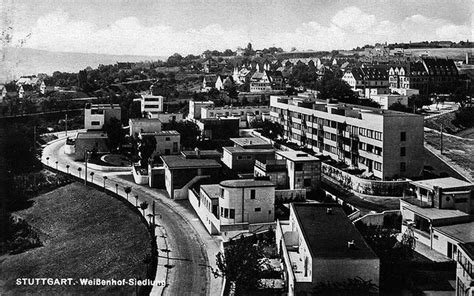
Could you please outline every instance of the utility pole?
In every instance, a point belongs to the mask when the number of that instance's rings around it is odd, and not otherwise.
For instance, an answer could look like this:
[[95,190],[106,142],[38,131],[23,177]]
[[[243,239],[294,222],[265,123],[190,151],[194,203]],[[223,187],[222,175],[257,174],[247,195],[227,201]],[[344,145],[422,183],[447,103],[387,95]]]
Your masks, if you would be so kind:
[[67,124],[68,116],[66,112],[65,117],[65,136],[67,136]]

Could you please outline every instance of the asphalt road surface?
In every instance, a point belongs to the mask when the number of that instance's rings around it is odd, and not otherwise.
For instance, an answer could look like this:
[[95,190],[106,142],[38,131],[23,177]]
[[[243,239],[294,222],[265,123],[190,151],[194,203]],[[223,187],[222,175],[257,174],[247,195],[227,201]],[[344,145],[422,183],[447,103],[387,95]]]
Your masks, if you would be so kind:
[[[134,200],[135,193],[139,195],[139,202],[147,201],[150,206],[153,200],[156,202],[157,224],[165,234],[168,249],[159,249],[159,256],[158,265],[165,266],[168,271],[167,286],[164,290],[164,295],[209,295],[210,270],[208,256],[202,239],[190,223],[184,219],[177,210],[160,200],[169,198],[160,190],[138,185],[132,182],[130,178],[131,174],[123,173],[109,173],[88,169],[88,174],[94,171],[93,182],[99,185],[103,184],[103,176],[107,174],[106,186],[113,189],[118,184],[118,189],[121,193],[124,187],[129,186],[134,188],[129,197]],[[70,165],[69,172],[77,176],[79,173],[77,168],[82,167],[81,177],[84,178],[84,162],[74,162],[68,155],[64,154],[64,148],[65,140],[60,140],[45,147],[43,151],[43,160],[48,157],[47,163],[54,168],[56,164],[59,170],[66,171],[66,164]],[[166,257],[169,257],[169,265]],[[89,175],[88,181],[92,180]]]

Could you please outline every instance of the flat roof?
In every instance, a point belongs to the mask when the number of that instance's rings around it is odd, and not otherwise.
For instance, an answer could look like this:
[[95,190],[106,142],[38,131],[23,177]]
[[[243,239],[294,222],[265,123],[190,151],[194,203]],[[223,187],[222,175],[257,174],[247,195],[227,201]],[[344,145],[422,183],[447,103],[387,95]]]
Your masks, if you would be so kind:
[[209,198],[213,199],[217,199],[221,197],[220,192],[220,186],[217,184],[206,184],[200,186],[201,190],[202,190],[207,194]]
[[221,182],[220,185],[224,187],[236,188],[255,187],[275,187],[276,185],[272,182],[268,180],[264,180],[246,179],[237,179],[235,180],[226,180]]
[[[363,239],[361,235],[347,216],[339,204],[305,203],[292,203],[291,206],[294,209],[295,215],[301,228],[304,238],[309,248],[313,258],[342,258],[365,259],[379,259],[376,255]],[[355,248],[349,248],[347,243],[354,240]],[[332,214],[327,213],[328,208],[332,208]]]
[[[205,156],[203,157],[210,156],[216,156],[221,157],[222,154],[219,151],[215,150],[199,150],[200,157],[201,156]],[[181,154],[186,157],[195,157],[197,156],[197,152],[194,150],[190,150],[186,151],[181,151]]]
[[104,132],[79,132],[76,137],[76,138],[87,139],[94,139],[107,138],[107,134]]
[[458,244],[470,258],[472,260],[474,260],[474,242],[469,242],[471,243],[462,243]]
[[444,178],[440,178],[424,180],[416,181],[411,182],[413,185],[426,188],[432,189],[436,186],[444,189],[451,188],[464,187],[469,186],[473,186],[474,184],[473,184],[469,182],[458,179],[451,177],[446,177]]
[[471,222],[467,223],[463,223],[445,226],[439,226],[433,227],[434,229],[447,235],[463,243],[474,243],[474,222]]
[[130,118],[129,121],[133,123],[144,122],[161,122],[160,119],[156,118]]
[[180,133],[175,130],[163,130],[165,131],[155,132],[141,132],[140,134],[145,136],[150,135],[162,135],[160,136],[169,135],[180,135]]
[[272,148],[273,149],[265,148],[258,148],[246,149],[239,146],[235,147],[223,147],[223,150],[225,150],[232,154],[270,154],[275,152],[276,151]]
[[403,202],[403,207],[404,207],[414,212],[419,215],[431,220],[444,219],[454,218],[461,217],[469,217],[469,214],[458,210],[450,209],[441,209],[429,207],[424,208],[411,204],[405,200],[402,199],[401,202]]
[[235,144],[243,147],[247,146],[262,145],[267,145],[271,148],[272,144],[260,138],[256,137],[243,137],[241,138],[230,138],[231,141],[235,143]]
[[216,160],[212,159],[192,159],[186,158],[181,155],[166,155],[160,157],[166,165],[171,169],[176,169],[197,168],[220,168],[221,166]]
[[276,151],[277,154],[285,158],[295,162],[302,161],[319,161],[319,158],[316,157],[304,152],[300,151]]
[[90,108],[110,108],[114,109],[116,108],[120,108],[120,104],[90,104]]

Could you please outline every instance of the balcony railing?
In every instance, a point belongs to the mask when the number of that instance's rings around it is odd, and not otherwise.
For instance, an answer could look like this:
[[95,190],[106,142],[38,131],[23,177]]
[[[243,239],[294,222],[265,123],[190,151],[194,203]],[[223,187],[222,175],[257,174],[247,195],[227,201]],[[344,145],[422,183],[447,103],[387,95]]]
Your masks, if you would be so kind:
[[413,196],[406,196],[401,199],[402,200],[412,205],[423,208],[431,208],[432,206],[428,202],[422,201]]

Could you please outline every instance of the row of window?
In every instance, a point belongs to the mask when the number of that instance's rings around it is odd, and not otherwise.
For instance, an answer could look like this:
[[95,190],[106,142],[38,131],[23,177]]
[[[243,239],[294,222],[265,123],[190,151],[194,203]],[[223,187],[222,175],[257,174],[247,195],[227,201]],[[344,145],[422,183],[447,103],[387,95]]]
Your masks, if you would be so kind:
[[220,207],[220,215],[221,217],[226,218],[235,219],[235,209],[231,209]]
[[247,159],[248,160],[252,159],[252,156],[250,155],[246,156],[237,156],[238,161],[239,160],[242,160]]
[[[231,219],[235,219],[235,209],[231,209],[220,207],[220,217],[225,218]],[[254,212],[261,212],[261,208],[259,207],[255,208],[254,207]],[[268,214],[271,214],[271,210],[269,210]]]
[[[298,112],[289,111],[287,116],[300,119],[303,121],[307,121],[319,124],[319,125],[334,128],[341,128],[347,132],[355,135],[359,135],[377,140],[382,141],[382,132],[377,131],[365,128],[354,126],[348,124],[326,119],[321,118],[305,114],[302,114]],[[284,110],[272,106],[271,110],[279,113],[282,115],[284,114]],[[293,123],[292,126],[294,128],[301,129],[301,124]],[[315,129],[310,130],[314,133]]]
[[[215,112],[209,112],[209,117],[220,116],[224,116],[222,115],[229,116],[230,114],[230,112],[228,111],[226,112],[219,112],[213,113]],[[252,112],[256,115],[259,115],[260,113],[259,109],[254,111],[246,111],[248,112]],[[242,111],[240,111],[240,115],[242,116],[246,115],[246,112]],[[238,113],[238,111],[234,111],[234,113]],[[231,114],[234,115],[238,115],[236,114]]]
[[[254,189],[252,189],[248,192],[250,192],[250,199],[255,199],[256,197],[256,190]],[[220,197],[223,198],[224,198],[224,190],[225,189],[221,188],[221,192]]]
[[145,108],[156,109],[160,109],[160,105],[145,105]]

